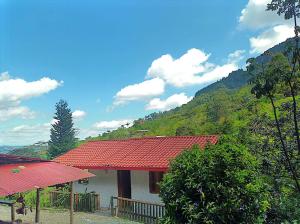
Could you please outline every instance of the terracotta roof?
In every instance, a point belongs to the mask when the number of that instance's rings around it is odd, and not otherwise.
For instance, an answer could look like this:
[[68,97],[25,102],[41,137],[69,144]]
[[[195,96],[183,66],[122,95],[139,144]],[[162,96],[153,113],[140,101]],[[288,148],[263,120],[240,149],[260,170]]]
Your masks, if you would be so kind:
[[151,170],[164,171],[168,168],[170,159],[175,157],[185,149],[189,148],[196,144],[203,148],[204,148],[207,143],[216,144],[218,139],[214,134],[210,136],[187,136],[165,137],[151,137],[121,140],[90,141],[78,147],[55,159],[55,161],[68,165],[88,169],[103,169],[134,170]]
[[77,180],[94,176],[94,175],[83,170],[73,167],[71,167],[51,161],[47,161],[39,162],[33,161],[35,162],[18,163],[12,164],[0,165],[0,196],[3,196],[38,188],[42,188],[53,185],[65,183]]

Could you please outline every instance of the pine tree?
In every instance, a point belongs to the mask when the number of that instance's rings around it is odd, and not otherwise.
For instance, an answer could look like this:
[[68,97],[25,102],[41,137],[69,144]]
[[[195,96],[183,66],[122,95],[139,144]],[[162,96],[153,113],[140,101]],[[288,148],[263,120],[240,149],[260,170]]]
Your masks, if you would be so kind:
[[60,100],[55,106],[56,110],[54,118],[55,122],[52,125],[50,137],[48,154],[51,159],[64,153],[75,147],[75,130],[73,126],[72,114],[67,102],[64,100]]

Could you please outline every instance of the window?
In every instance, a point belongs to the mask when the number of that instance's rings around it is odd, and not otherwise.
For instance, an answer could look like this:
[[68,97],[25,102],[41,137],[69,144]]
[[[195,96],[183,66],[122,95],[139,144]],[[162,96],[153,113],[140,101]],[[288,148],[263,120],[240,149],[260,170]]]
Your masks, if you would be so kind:
[[158,183],[159,185],[159,181],[160,183],[163,177],[163,172],[154,172],[150,171],[149,174],[149,189],[150,193],[157,194],[158,194],[160,189]]

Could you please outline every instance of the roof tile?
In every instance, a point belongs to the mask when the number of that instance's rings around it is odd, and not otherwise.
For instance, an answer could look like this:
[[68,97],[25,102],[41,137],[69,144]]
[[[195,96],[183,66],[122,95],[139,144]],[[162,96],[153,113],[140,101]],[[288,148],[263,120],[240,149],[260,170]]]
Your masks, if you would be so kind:
[[178,155],[185,149],[192,147],[194,145],[199,145],[200,148],[204,148],[206,144],[210,143],[212,144],[216,144],[218,140],[218,136],[214,135],[208,136],[187,136],[165,137],[152,137],[117,140],[91,141],[84,144],[70,151],[63,155],[56,158],[55,161],[65,164],[81,168],[96,169],[120,169],[153,170],[166,170],[169,165],[169,161]]

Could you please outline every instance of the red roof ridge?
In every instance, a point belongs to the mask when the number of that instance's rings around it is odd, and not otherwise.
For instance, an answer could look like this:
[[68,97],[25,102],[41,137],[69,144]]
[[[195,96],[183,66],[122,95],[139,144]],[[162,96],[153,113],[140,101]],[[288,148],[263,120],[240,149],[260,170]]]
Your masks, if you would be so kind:
[[128,138],[116,139],[112,139],[94,140],[89,140],[83,144],[85,144],[91,142],[111,141],[122,141],[135,140],[152,139],[162,139],[179,138],[194,138],[199,137],[203,138],[210,137],[219,137],[219,135],[189,135],[187,136],[148,136],[140,137]]

